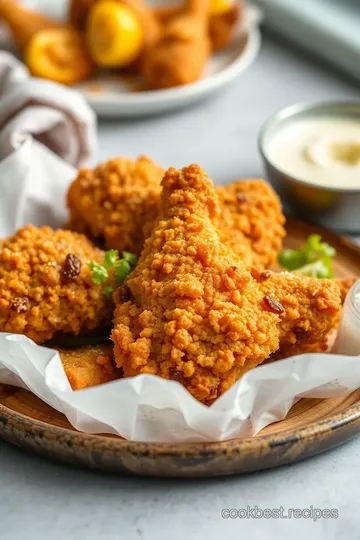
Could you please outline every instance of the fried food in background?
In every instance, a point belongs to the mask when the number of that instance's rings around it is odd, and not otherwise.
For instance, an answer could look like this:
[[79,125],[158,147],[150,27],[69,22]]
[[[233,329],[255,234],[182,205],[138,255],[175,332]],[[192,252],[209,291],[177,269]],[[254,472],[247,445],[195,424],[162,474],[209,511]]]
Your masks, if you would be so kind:
[[94,71],[94,66],[90,58],[81,33],[65,24],[49,18],[33,10],[24,7],[13,0],[0,0],[0,20],[7,25],[12,35],[15,44],[24,57],[24,61],[32,74],[37,77],[49,79],[67,85],[72,85],[90,77]]
[[[145,246],[137,266],[127,281],[128,291],[118,290],[112,339],[115,345],[115,359],[118,366],[123,368],[125,376],[148,373],[179,381],[200,401],[209,404],[230,387],[240,376],[266,359],[279,345],[279,315],[263,305],[263,292],[239,258],[221,242],[215,224],[221,214],[214,185],[198,165],[192,165],[180,171],[169,169],[162,180],[161,216]],[[125,301],[127,293],[131,300]]]
[[90,10],[98,0],[69,0],[68,5],[68,14],[69,22],[76,28],[82,31],[86,30],[85,29],[87,17]]
[[67,200],[71,215],[70,228],[88,235],[95,239],[105,239],[107,248],[114,248],[120,251],[127,250],[138,255],[142,251],[144,240],[143,225],[149,222],[153,223],[158,216],[160,199],[161,181],[165,170],[146,157],[142,156],[135,160],[122,158],[114,159],[99,165],[94,170],[88,169],[80,170],[79,175],[70,187]]
[[103,252],[92,245],[86,237],[73,232],[60,230],[54,231],[48,227],[39,228],[29,225],[17,231],[15,235],[4,240],[0,247],[0,331],[26,335],[37,343],[41,344],[53,338],[58,331],[77,335],[81,333],[85,333],[109,324],[112,317],[112,302],[103,293],[103,287],[93,284],[88,263],[91,259],[99,263],[103,262]]
[[[244,19],[244,7],[243,3],[229,1],[225,0],[225,2],[219,2],[221,9],[218,9],[214,1],[211,2],[209,12],[208,29],[212,51],[216,52],[226,47],[230,42],[234,35],[236,27]],[[182,12],[184,8],[184,4],[166,5],[154,6],[153,10],[157,18],[162,24],[166,24],[173,18]]]
[[[71,186],[68,195],[68,205],[71,215],[70,228],[105,241],[107,248],[114,248],[140,254],[144,240],[150,235],[159,210],[160,183],[165,170],[153,163],[149,158],[142,157],[134,161],[123,158],[114,159],[100,165],[93,170],[87,169],[82,170]],[[269,184],[262,180],[245,180],[235,182],[226,186],[218,186],[217,191],[220,201],[221,215],[217,224],[223,241],[233,249],[249,266],[254,265],[269,266],[275,262],[277,255],[282,248],[282,240],[285,235],[283,215],[279,198]]]
[[203,72],[210,54],[210,43],[207,29],[208,15],[210,0],[188,0],[186,7],[182,13],[176,16],[163,26],[160,36],[144,53],[143,60],[140,67],[142,75],[150,88],[157,88],[164,89],[192,83],[199,79]]
[[56,82],[66,85],[73,85],[89,78],[94,72],[94,65],[89,55],[83,39],[82,35],[74,29],[70,28],[62,28],[58,29],[46,29],[35,34],[28,44],[24,52],[24,60],[32,75],[41,78],[49,79]]
[[64,369],[73,390],[78,390],[106,383],[121,377],[121,370],[116,368],[114,360],[113,347],[110,345],[97,345],[70,350],[64,349],[58,349]]
[[249,179],[247,180],[240,180],[224,186],[218,186],[217,191],[221,209],[221,216],[218,226],[222,235],[222,240],[250,265],[259,265],[268,267],[274,263],[278,254],[281,250],[285,233],[284,225],[285,221],[280,201],[277,195],[268,183],[260,179]]
[[117,69],[125,68],[142,74],[149,88],[167,88],[192,83],[200,78],[211,51],[216,51],[228,45],[238,22],[243,16],[243,4],[234,4],[228,0],[188,0],[185,4],[171,8],[153,8],[144,0],[71,0],[69,4],[68,21],[60,22],[23,6],[15,0],[0,0],[0,18],[9,28],[15,43],[29,69],[34,76],[44,78],[68,85],[73,85],[90,78],[98,67]]
[[0,5],[0,21],[5,23],[8,27],[10,31],[15,44],[21,52],[23,51],[33,36],[40,31],[52,28],[60,29],[66,27],[66,24],[50,18],[34,10],[32,10],[22,5],[14,0],[1,0]]

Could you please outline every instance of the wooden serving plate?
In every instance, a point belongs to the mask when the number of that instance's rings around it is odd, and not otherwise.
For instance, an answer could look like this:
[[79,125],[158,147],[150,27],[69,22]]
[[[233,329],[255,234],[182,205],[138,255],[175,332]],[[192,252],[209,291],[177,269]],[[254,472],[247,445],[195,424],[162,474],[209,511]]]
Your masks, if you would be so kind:
[[[360,388],[346,397],[327,399],[301,399],[291,410],[284,420],[268,426],[253,438],[237,439],[219,443],[166,444],[130,442],[118,437],[103,435],[90,435],[78,432],[71,426],[64,416],[47,405],[28,391],[0,384],[0,437],[23,448],[70,464],[119,473],[158,476],[181,477],[226,475],[253,471],[281,465],[309,457],[336,446],[360,434]],[[321,228],[290,218],[287,224],[288,235],[285,243],[287,247],[297,247],[303,244],[309,234],[318,233],[337,250],[335,269],[337,277],[360,276],[360,248],[350,241]]]

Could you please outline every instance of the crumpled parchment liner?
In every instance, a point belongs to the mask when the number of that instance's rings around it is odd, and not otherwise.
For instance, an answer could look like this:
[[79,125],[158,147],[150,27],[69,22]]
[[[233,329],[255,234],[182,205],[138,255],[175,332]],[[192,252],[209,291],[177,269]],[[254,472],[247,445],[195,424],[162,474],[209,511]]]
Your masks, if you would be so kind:
[[[209,408],[195,400],[179,383],[148,375],[114,381],[100,386],[73,392],[67,379],[58,352],[38,346],[24,336],[0,333],[0,383],[16,385],[28,389],[54,408],[65,414],[75,428],[90,433],[107,433],[118,434],[130,440],[160,442],[220,441],[236,437],[247,437],[253,435],[270,423],[284,418],[292,405],[300,396],[315,397],[329,397],[348,393],[360,386],[360,358],[320,354],[307,354],[261,366],[249,372]],[[28,75],[14,58],[2,55],[6,62],[2,72],[12,84],[8,100],[19,113],[18,103],[22,103],[17,123],[13,120],[11,125],[4,120],[0,139],[5,156],[0,162],[0,238],[12,234],[18,226],[29,223],[59,227],[67,220],[65,197],[68,185],[76,173],[72,165],[73,154],[60,144],[49,144],[62,141],[61,134],[69,140],[79,137],[78,143],[83,159],[91,155],[94,144],[95,119],[80,95],[69,89],[54,90],[57,99],[47,101],[49,82],[31,82],[29,90],[40,84],[43,92],[36,107],[31,109],[31,123],[26,108],[26,100],[15,98],[25,91],[24,80]],[[37,139],[38,119],[46,130],[48,147]],[[54,108],[54,113],[44,117],[43,105]],[[16,93],[17,82],[22,90]]]
[[117,434],[129,440],[156,442],[191,442],[220,441],[238,437],[248,437],[254,435],[268,424],[283,419],[295,401],[301,397],[321,398],[338,396],[350,392],[360,386],[360,361],[358,357],[326,354],[304,354],[258,367],[249,372],[211,406],[206,407],[193,398],[187,390],[178,383],[147,374],[115,381],[85,390],[72,391],[57,352],[37,345],[24,336],[0,333],[0,382],[27,388],[47,403],[64,414],[76,429],[89,433],[106,433]]

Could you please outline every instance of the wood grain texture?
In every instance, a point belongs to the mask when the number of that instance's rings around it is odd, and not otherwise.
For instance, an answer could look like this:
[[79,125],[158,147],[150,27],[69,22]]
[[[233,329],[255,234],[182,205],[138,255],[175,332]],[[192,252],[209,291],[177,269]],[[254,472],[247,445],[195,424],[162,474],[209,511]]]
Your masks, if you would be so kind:
[[[329,399],[302,399],[296,403],[284,420],[268,426],[256,437],[245,439],[235,439],[220,443],[164,444],[130,442],[118,437],[103,435],[90,435],[77,432],[69,423],[64,416],[25,390],[0,384],[0,436],[14,444],[48,457],[74,465],[118,473],[157,476],[180,477],[225,475],[248,472],[286,464],[314,455],[345,442],[360,433],[360,388],[347,396]],[[318,227],[290,219],[287,225],[286,247],[299,247],[310,233],[317,232],[337,250],[335,272],[337,277],[360,276],[360,248],[350,241]]]

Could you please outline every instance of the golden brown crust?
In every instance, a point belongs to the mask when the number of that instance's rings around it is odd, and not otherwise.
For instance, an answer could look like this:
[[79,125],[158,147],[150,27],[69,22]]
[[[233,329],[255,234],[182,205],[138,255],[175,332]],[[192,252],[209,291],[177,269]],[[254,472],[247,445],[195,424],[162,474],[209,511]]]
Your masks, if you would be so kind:
[[164,24],[159,38],[145,52],[141,68],[143,77],[150,88],[161,89],[174,87],[189,84],[198,80],[201,76],[211,51],[210,41],[207,30],[208,24],[208,14],[209,0],[188,0],[183,12],[176,15]]
[[77,349],[68,350],[66,349],[58,349],[64,369],[73,390],[78,390],[106,383],[121,377],[121,372],[116,367],[114,362],[113,347],[109,345],[99,345],[95,346],[82,347]]
[[162,182],[161,217],[146,243],[138,264],[127,283],[131,299],[124,303],[124,295],[119,291],[112,338],[114,342],[116,363],[124,369],[125,377],[147,372],[179,381],[201,402],[210,403],[231,386],[244,372],[260,363],[278,348],[279,331],[278,326],[279,316],[263,306],[263,293],[240,259],[220,241],[214,222],[219,216],[218,199],[213,185],[199,166],[193,165],[180,171],[169,169]]
[[93,6],[98,0],[70,0],[68,8],[69,10],[69,20],[74,27],[80,30],[84,30],[85,28],[86,20],[89,12]]
[[[150,234],[159,212],[161,186],[160,185],[164,170],[145,157],[134,160],[120,158],[101,164],[93,170],[87,169],[82,170],[71,186],[68,195],[68,204],[71,215],[70,228],[94,238],[105,239],[107,248],[125,249],[140,255],[144,241]],[[217,187],[221,210],[221,216],[217,224],[224,242],[232,248],[249,266],[256,265],[270,266],[275,260],[282,247],[282,242],[285,235],[283,215],[280,200],[270,185],[261,179],[240,180],[227,185]]]
[[358,278],[353,276],[352,277],[344,278],[337,278],[333,280],[338,284],[338,285],[340,289],[342,304],[345,301],[348,291],[357,280]]
[[19,230],[14,236],[5,239],[0,248],[0,331],[23,334],[40,344],[53,338],[60,331],[77,335],[81,332],[87,332],[106,324],[111,320],[112,304],[104,295],[101,287],[93,284],[87,261],[92,260],[100,263],[103,259],[103,252],[94,247],[88,239],[76,233],[60,230],[54,231],[48,227],[37,228],[29,225]]
[[217,188],[221,210],[221,216],[218,226],[222,236],[222,240],[234,250],[237,255],[244,259],[247,264],[268,267],[275,262],[278,254],[281,250],[285,231],[284,226],[285,220],[279,198],[271,186],[262,179],[243,179]]
[[[339,287],[335,280],[306,277],[287,272],[276,273],[268,271],[266,279],[260,279],[260,286],[265,296],[269,295],[281,304],[284,309],[280,316],[280,347],[282,351],[286,348],[301,344],[314,344],[323,342],[327,335],[336,325],[341,309],[341,297]],[[258,276],[264,273],[260,270],[252,270],[253,275]]]
[[[212,14],[208,17],[208,31],[213,51],[219,51],[228,45],[234,34],[236,27],[243,18],[244,16],[244,4],[238,2],[233,4],[224,12]],[[185,7],[183,3],[179,4],[175,4],[154,6],[152,10],[161,24],[168,24],[170,20],[184,12]]]
[[88,169],[82,169],[69,189],[67,202],[71,215],[69,228],[89,235],[94,238],[104,238],[107,248],[113,248],[121,251],[126,250],[139,254],[143,246],[144,240],[143,227],[145,223],[153,223],[159,211],[160,182],[165,171],[148,158],[142,156],[135,160],[122,158],[114,159],[99,165],[94,170]]

